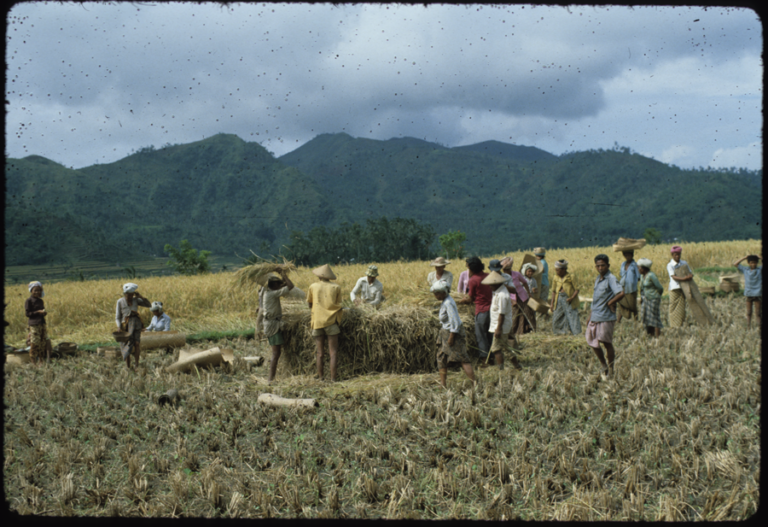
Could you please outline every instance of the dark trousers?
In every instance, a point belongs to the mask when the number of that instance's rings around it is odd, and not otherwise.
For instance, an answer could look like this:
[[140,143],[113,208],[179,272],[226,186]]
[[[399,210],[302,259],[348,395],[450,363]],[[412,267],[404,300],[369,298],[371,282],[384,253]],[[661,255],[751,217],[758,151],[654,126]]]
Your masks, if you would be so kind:
[[478,313],[475,317],[475,334],[478,346],[478,356],[484,360],[487,356],[491,346],[493,335],[489,332],[490,322],[490,311]]

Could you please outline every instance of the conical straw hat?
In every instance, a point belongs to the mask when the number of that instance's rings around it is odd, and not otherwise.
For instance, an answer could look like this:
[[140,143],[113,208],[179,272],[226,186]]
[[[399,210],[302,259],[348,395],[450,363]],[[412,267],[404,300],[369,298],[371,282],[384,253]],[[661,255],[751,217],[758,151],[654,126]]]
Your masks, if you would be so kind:
[[328,264],[327,264],[312,270],[312,273],[321,278],[324,278],[330,280],[335,280],[337,277],[333,272]]
[[496,271],[492,271],[489,275],[484,278],[481,283],[485,285],[497,285],[501,284],[506,283],[507,279],[504,278],[501,274]]

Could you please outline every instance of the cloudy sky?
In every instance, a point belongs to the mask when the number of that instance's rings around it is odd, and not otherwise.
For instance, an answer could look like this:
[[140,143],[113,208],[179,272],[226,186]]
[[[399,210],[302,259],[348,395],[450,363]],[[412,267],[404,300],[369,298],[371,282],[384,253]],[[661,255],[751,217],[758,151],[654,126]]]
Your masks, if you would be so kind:
[[556,154],[569,151],[626,146],[639,153],[684,168],[700,166],[762,168],[762,28],[757,14],[751,9],[675,7],[546,7],[527,5],[400,5],[262,4],[104,3],[66,4],[34,2],[17,4],[7,13],[6,156],[42,155],[71,167],[113,162],[144,146],[193,142],[224,131],[261,144],[279,157],[322,133],[346,132],[352,136],[377,139],[411,136],[455,147],[490,140],[537,147]]

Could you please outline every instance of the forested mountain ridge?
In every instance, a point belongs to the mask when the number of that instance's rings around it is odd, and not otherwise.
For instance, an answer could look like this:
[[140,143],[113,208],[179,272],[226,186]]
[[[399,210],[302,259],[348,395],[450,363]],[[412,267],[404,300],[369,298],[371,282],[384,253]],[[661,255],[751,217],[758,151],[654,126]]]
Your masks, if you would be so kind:
[[46,263],[55,258],[111,260],[162,253],[164,244],[188,239],[194,246],[220,255],[247,254],[249,250],[277,252],[293,232],[384,217],[412,218],[432,225],[438,234],[457,229],[467,233],[467,250],[485,254],[541,245],[556,247],[610,244],[619,236],[640,237],[648,226],[659,229],[665,239],[679,238],[692,241],[761,238],[762,171],[683,170],[622,149],[574,152],[558,157],[535,148],[494,142],[450,148],[416,138],[397,138],[384,141],[356,138],[343,134],[323,134],[278,159],[257,143],[249,143],[232,134],[221,134],[189,144],[146,147],[117,162],[73,170],[40,156],[6,160],[6,264]]

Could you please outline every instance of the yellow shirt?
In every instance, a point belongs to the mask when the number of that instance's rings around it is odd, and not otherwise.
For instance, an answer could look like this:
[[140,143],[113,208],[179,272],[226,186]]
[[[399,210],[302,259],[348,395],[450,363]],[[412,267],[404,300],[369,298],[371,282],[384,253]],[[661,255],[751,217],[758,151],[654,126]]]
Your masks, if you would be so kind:
[[[568,272],[566,275],[562,278],[556,274],[552,280],[551,287],[551,291],[553,291],[555,295],[555,300],[551,310],[555,310],[559,294],[561,288],[566,295],[570,297],[575,293],[576,289],[573,283],[572,277]],[[577,295],[570,303],[571,307],[578,310],[580,303],[580,301]]]
[[311,326],[312,330],[325,328],[341,321],[343,315],[341,301],[342,303],[341,288],[338,284],[324,281],[319,281],[311,284],[308,289],[307,296],[307,302],[312,304],[311,313]]

